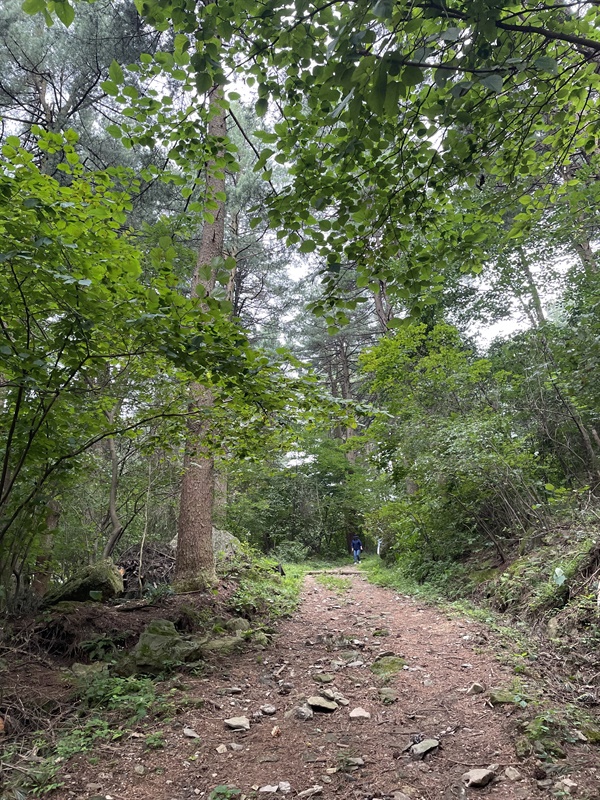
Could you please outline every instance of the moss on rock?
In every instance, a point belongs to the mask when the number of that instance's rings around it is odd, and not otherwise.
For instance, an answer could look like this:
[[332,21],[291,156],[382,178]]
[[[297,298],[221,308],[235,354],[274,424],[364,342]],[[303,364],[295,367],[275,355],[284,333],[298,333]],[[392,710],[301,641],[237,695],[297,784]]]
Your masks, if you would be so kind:
[[398,656],[385,656],[374,662],[371,666],[371,671],[376,675],[382,678],[389,678],[402,671],[406,663],[404,659]]
[[43,606],[48,607],[67,601],[76,601],[80,602],[94,600],[105,601],[119,595],[123,592],[123,579],[120,572],[111,560],[103,560],[80,570],[63,584],[50,590],[43,599]]

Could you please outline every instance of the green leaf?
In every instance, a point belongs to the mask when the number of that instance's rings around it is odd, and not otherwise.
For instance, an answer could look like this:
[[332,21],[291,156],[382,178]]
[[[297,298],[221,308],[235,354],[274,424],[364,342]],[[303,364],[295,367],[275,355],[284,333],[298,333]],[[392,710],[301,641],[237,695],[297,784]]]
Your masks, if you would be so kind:
[[437,86],[441,88],[445,87],[448,81],[450,74],[449,70],[441,69],[442,68],[435,70],[434,77],[434,81]]
[[124,82],[124,77],[123,72],[121,67],[116,60],[113,59],[109,68],[109,76],[112,81],[117,84],[120,84]]
[[373,8],[373,15],[381,19],[388,19],[392,17],[393,13],[393,8],[394,4],[393,0],[377,0]]
[[112,81],[108,80],[101,83],[101,88],[105,91],[107,95],[115,97],[119,94],[119,90],[117,85]]
[[443,41],[454,42],[458,40],[460,36],[461,30],[457,27],[449,27],[440,34],[440,37]]
[[377,71],[372,89],[368,97],[368,101],[369,105],[376,114],[381,114],[384,109],[387,90],[387,71],[383,62],[379,67]]
[[54,0],[54,9],[58,17],[65,26],[69,27],[75,19],[75,11],[74,9],[67,0]]
[[538,58],[534,61],[533,66],[536,70],[549,73],[552,75],[558,75],[558,66],[557,61],[553,58],[547,56],[543,56]]
[[412,87],[420,84],[423,80],[423,73],[420,68],[412,65],[408,65],[402,70],[400,78],[402,84],[408,87]]
[[407,322],[403,319],[394,317],[387,322],[387,327],[390,329],[397,329],[405,326]]
[[268,109],[268,98],[261,98],[256,101],[255,107],[255,111],[258,117],[263,117],[267,113]]
[[22,10],[26,13],[32,15],[42,12],[46,9],[46,0],[25,0],[22,5]]
[[503,87],[503,79],[501,75],[495,74],[491,74],[480,80],[480,83],[486,88],[492,91],[497,94],[501,92]]
[[302,242],[299,248],[299,252],[304,253],[308,253],[313,252],[316,248],[316,243],[311,240],[306,240]]
[[204,94],[212,88],[213,82],[212,78],[210,74],[205,72],[196,73],[195,80],[197,90],[200,94]]

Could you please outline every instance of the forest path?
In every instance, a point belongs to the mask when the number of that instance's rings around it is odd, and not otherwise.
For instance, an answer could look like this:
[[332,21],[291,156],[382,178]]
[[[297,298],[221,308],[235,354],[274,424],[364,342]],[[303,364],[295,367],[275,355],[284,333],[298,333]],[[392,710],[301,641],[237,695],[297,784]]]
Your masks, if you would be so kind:
[[[474,681],[489,687],[509,687],[515,677],[510,669],[499,664],[486,648],[485,625],[453,618],[393,591],[368,584],[358,569],[346,568],[340,572],[306,576],[300,607],[292,619],[282,621],[273,647],[229,657],[209,678],[185,678],[186,696],[205,700],[199,708],[188,708],[173,722],[157,726],[166,740],[163,750],[145,750],[143,738],[131,738],[94,754],[100,760],[93,768],[87,763],[75,764],[71,778],[54,798],[112,798],[116,800],[186,800],[197,797],[234,797],[225,792],[213,794],[219,784],[238,788],[245,797],[299,797],[407,800],[483,797],[510,800],[552,796],[550,789],[539,787],[533,760],[518,761],[515,751],[514,705],[491,708],[486,694],[467,695],[466,690]],[[316,713],[308,720],[299,719],[294,712],[309,697],[327,688],[340,693],[350,702],[329,713]],[[497,780],[483,788],[464,789],[462,775],[471,768],[484,768],[496,763]],[[387,680],[371,670],[385,651],[404,658],[405,666]],[[420,760],[409,752],[410,743],[436,737],[441,746]],[[234,732],[226,728],[224,719],[241,716],[250,718],[250,730]],[[352,720],[350,713],[359,706],[371,717]],[[384,687],[398,698],[385,705],[380,691]],[[504,773],[507,766],[519,770],[508,779]],[[191,738],[184,728],[197,732],[199,738]],[[577,782],[582,778],[573,771],[569,776]]]

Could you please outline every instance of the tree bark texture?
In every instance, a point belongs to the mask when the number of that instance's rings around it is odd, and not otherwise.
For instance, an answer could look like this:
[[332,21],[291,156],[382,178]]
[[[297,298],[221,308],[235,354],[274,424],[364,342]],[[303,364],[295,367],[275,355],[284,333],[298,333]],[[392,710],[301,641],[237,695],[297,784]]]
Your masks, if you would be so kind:
[[[102,558],[105,559],[111,558],[114,550],[121,538],[124,532],[124,527],[119,519],[117,507],[117,498],[119,479],[119,470],[120,464],[114,437],[107,437],[107,444],[111,465],[111,481],[109,495],[109,500],[108,519],[111,526],[111,532],[104,549]],[[120,411],[121,402],[119,402],[106,414],[107,420],[110,426],[114,426],[115,419]]]
[[49,587],[52,575],[51,561],[55,538],[55,533],[59,524],[61,511],[60,506],[57,501],[53,500],[48,503],[46,519],[46,526],[47,532],[42,535],[38,544],[39,551],[36,560],[31,587],[32,592],[38,597],[42,597],[47,591]]
[[379,291],[373,293],[376,314],[380,328],[381,333],[384,334],[388,331],[390,321],[393,317],[393,309],[388,299],[385,282],[380,280],[379,283]]
[[[205,438],[210,426],[210,411],[214,401],[211,389],[194,382],[190,387],[190,410],[193,415],[189,418],[185,452],[178,524],[178,533],[174,580],[175,587],[182,590],[198,588],[211,584],[216,579],[212,535],[212,526],[215,476],[213,458],[205,445]],[[214,288],[215,278],[214,267],[209,281],[200,279],[200,270],[207,265],[211,265],[214,259],[223,257],[225,225],[225,204],[220,202],[213,223],[205,222],[202,233],[197,262],[191,288],[193,296],[202,296]],[[213,87],[210,94],[210,117],[208,129],[209,139],[226,137],[226,115],[221,103],[222,95],[220,87]],[[225,191],[225,178],[215,174],[214,164],[209,163],[207,170],[207,196],[214,197],[216,193]]]

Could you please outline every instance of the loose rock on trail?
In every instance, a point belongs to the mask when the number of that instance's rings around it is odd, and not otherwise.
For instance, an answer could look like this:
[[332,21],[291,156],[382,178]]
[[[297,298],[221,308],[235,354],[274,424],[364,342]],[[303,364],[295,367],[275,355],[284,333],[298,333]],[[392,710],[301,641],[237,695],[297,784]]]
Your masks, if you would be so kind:
[[[327,589],[311,574],[305,580],[301,606],[292,619],[281,621],[274,646],[262,651],[249,651],[222,659],[209,678],[184,678],[187,694],[206,702],[185,710],[176,720],[155,725],[166,741],[162,750],[144,750],[144,738],[131,738],[94,753],[99,762],[93,767],[82,758],[71,766],[65,785],[52,796],[59,798],[112,798],[116,800],[183,800],[208,796],[218,786],[236,787],[246,797],[274,796],[398,800],[422,800],[480,797],[513,800],[556,796],[558,776],[541,782],[533,756],[519,761],[515,752],[514,707],[491,707],[488,689],[509,685],[515,676],[482,647],[486,630],[476,622],[454,619],[390,590],[368,585],[358,570],[345,570],[352,573],[349,591]],[[599,775],[588,763],[585,775],[569,770],[574,793]],[[189,739],[188,729],[199,735]]]

